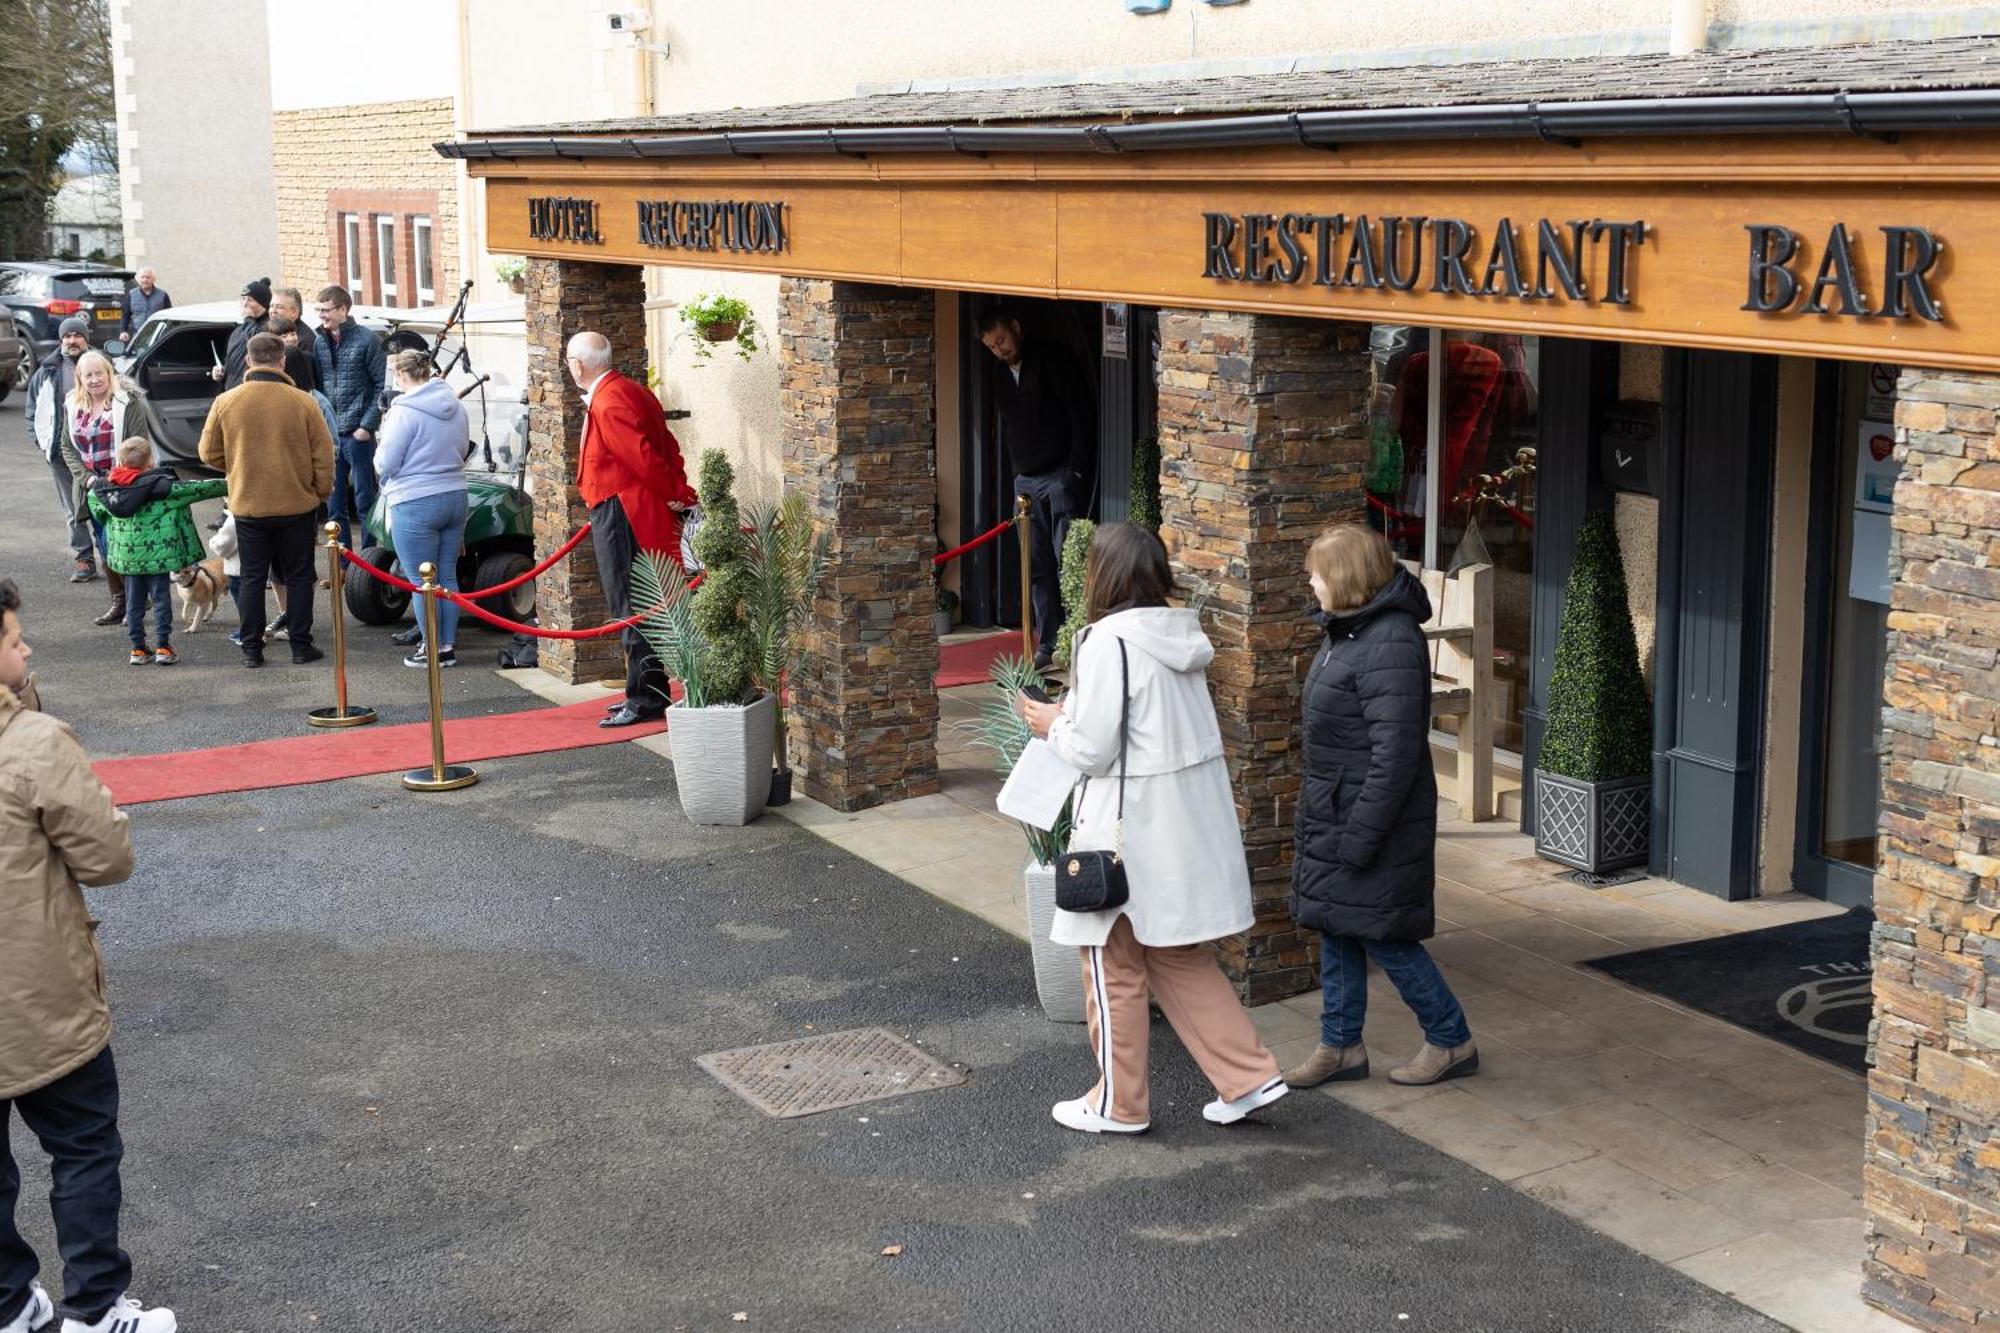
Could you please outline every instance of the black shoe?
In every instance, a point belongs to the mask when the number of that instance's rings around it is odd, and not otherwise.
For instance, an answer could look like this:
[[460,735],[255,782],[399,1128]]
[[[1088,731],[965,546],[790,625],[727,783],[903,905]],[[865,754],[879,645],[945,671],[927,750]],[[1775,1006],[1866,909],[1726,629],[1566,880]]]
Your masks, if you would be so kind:
[[608,714],[614,713],[628,707],[628,701],[622,696],[613,699],[606,707],[604,711]]
[[291,661],[297,665],[307,665],[321,660],[325,657],[325,653],[309,642],[302,644],[294,640],[292,644]]
[[601,728],[621,728],[652,720],[656,720],[663,716],[663,710],[644,710],[633,706],[628,703],[600,720],[597,725]]
[[262,652],[246,652],[243,657],[243,666],[248,669],[257,669],[265,666],[265,658]]
[[1034,660],[1034,668],[1037,673],[1046,674],[1053,668],[1054,663],[1053,654],[1049,653],[1038,653]]
[[421,626],[413,625],[407,629],[396,633],[391,638],[391,642],[398,646],[410,646],[422,642],[423,632]]
[[[426,648],[420,648],[403,659],[404,666],[419,669],[427,669],[429,664]],[[439,653],[438,662],[440,669],[456,667],[457,661],[454,648],[446,648]]]

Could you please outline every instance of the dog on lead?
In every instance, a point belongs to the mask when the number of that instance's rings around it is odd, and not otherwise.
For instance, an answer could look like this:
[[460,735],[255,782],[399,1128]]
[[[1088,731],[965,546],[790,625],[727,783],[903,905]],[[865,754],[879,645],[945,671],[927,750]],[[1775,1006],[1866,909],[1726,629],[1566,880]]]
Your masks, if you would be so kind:
[[227,587],[223,559],[211,558],[190,566],[171,575],[185,620],[185,632],[192,633],[213,616],[224,599]]

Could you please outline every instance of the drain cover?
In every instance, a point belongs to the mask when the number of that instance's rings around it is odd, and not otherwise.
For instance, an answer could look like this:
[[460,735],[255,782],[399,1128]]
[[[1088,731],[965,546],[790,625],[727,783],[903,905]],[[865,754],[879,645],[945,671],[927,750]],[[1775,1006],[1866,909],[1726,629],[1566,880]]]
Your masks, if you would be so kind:
[[883,1028],[870,1028],[706,1054],[696,1058],[699,1065],[727,1087],[771,1117],[791,1118],[961,1083],[965,1074],[944,1064]]
[[1610,887],[1636,882],[1647,878],[1647,871],[1639,869],[1628,870],[1604,874],[1593,874],[1582,871],[1572,872],[1568,878],[1577,885],[1588,888]]

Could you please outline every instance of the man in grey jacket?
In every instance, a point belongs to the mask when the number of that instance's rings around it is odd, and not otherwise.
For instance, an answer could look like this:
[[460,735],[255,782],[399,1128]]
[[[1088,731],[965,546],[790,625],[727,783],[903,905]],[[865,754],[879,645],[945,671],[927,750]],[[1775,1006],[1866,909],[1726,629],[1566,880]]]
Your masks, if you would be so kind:
[[76,502],[76,479],[63,455],[68,417],[62,407],[75,383],[75,364],[88,348],[88,326],[82,318],[70,317],[59,326],[59,345],[39,365],[29,382],[24,407],[35,442],[47,460],[69,528],[70,550],[74,564],[70,582],[83,583],[97,578],[93,535],[86,514]]

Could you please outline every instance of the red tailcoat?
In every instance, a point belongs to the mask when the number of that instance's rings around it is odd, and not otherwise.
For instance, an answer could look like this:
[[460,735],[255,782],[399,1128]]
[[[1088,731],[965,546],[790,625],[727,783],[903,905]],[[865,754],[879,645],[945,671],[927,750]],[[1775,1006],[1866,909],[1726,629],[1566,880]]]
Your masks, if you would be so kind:
[[639,548],[664,553],[678,561],[680,550],[680,516],[669,503],[692,506],[698,496],[687,480],[678,444],[667,427],[660,403],[649,389],[613,370],[599,380],[590,398],[576,480],[585,502],[593,507],[615,495],[619,498]]

